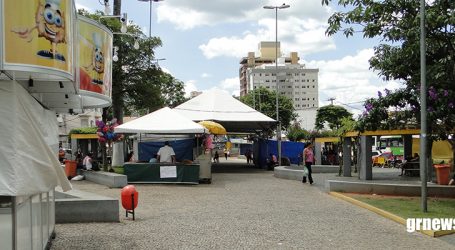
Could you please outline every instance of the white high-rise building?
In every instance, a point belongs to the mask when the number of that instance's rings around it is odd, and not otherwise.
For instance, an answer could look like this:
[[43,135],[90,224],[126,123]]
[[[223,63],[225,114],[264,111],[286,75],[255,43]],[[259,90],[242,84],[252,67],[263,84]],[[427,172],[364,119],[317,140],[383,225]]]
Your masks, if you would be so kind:
[[[312,108],[318,108],[318,69],[306,69],[304,65],[299,64],[295,65],[291,64],[287,65],[283,64],[278,64],[278,92],[282,95],[289,97],[293,102],[295,110],[302,110]],[[248,89],[250,90],[262,87],[272,90],[276,90],[276,83],[277,77],[275,73],[275,65],[269,64],[263,64],[263,65],[253,68],[248,69],[247,76],[250,79]]]
[[[290,57],[278,57],[278,78],[275,73],[276,69],[275,60],[275,42],[261,42],[259,48],[261,56],[256,58],[253,52],[248,53],[248,57],[242,60],[240,71],[241,96],[246,94],[252,90],[257,88],[262,87],[272,90],[276,90],[276,81],[278,80],[278,92],[290,98],[293,102],[294,107],[298,116],[297,120],[304,129],[310,130],[314,129],[314,127],[319,100],[318,89],[318,75],[319,69],[307,69],[304,64],[299,64],[297,52],[291,52]],[[278,42],[278,51],[280,51],[279,44]]]

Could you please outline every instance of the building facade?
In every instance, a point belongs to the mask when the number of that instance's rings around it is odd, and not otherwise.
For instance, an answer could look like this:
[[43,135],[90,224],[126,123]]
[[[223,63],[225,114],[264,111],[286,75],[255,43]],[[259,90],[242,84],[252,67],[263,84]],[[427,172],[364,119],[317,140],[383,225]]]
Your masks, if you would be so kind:
[[[302,64],[298,63],[299,58],[297,52],[291,52],[289,57],[278,57],[278,77],[276,73],[275,54],[275,42],[261,42],[259,45],[259,52],[260,56],[256,57],[254,52],[249,52],[247,57],[242,58],[240,62],[239,76],[240,80],[240,96],[244,96],[251,90],[262,87],[272,90],[276,90],[278,81],[278,93],[289,97],[293,102],[294,107],[298,116],[297,120],[303,128],[311,131],[314,127],[316,112],[319,106],[318,81],[318,77],[319,69],[308,69]],[[280,43],[278,43],[278,55],[281,55]]]
[[97,108],[95,109],[88,109],[84,110],[84,113],[75,115],[67,114],[57,114],[57,118],[59,130],[59,142],[63,148],[71,148],[68,142],[68,135],[71,130],[76,128],[91,127],[96,127],[96,120],[102,120],[102,108]]

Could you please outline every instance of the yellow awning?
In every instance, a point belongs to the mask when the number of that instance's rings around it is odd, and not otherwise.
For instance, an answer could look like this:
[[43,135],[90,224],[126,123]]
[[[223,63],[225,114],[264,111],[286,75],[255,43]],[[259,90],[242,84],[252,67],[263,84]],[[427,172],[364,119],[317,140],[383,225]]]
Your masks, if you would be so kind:
[[98,135],[96,134],[71,134],[71,139],[98,139]]
[[339,138],[337,137],[322,137],[320,138],[315,138],[315,142],[323,143],[328,142],[338,142],[339,140]]
[[[404,129],[402,130],[382,130],[370,131],[366,131],[362,133],[360,133],[360,135],[373,136],[377,136],[396,135],[419,135],[420,133],[420,129]],[[358,131],[351,131],[353,132],[348,132],[343,136],[346,137],[355,137],[359,135]]]

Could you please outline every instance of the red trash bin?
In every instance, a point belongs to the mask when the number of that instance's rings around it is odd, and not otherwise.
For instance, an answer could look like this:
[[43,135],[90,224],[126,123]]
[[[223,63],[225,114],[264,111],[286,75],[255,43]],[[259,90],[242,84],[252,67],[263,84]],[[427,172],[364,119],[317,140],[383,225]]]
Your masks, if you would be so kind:
[[134,209],[137,207],[138,203],[138,193],[136,190],[134,185],[127,185],[122,189],[121,194],[121,199],[123,208],[126,210],[126,218],[130,212],[133,216],[133,220],[135,220],[135,214]]
[[448,184],[450,180],[450,165],[448,164],[435,164],[434,167],[436,169],[437,183],[441,185],[448,185]]
[[65,173],[66,175],[69,179],[76,176],[77,174],[77,162],[73,160],[65,160]]

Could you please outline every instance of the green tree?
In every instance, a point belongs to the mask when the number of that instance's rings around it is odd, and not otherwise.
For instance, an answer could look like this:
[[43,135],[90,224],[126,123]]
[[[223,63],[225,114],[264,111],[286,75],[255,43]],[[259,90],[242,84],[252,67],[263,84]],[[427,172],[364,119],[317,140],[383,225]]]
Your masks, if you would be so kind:
[[[375,70],[386,80],[398,80],[405,83],[405,87],[394,91],[386,90],[378,93],[378,98],[368,99],[365,103],[365,111],[359,119],[358,130],[402,128],[419,125],[420,119],[420,70],[419,37],[420,33],[419,0],[398,1],[394,0],[373,1],[367,0],[339,0],[338,4],[347,7],[348,11],[344,12],[336,12],[328,19],[329,25],[326,33],[332,35],[338,32],[342,32],[348,37],[359,31],[363,33],[364,37],[373,38],[380,38],[382,43],[374,48],[374,55],[370,60],[370,67]],[[447,139],[455,127],[455,89],[454,85],[455,79],[455,1],[449,0],[426,1],[426,42],[427,81],[429,86],[427,95],[429,135],[436,139]],[[322,0],[323,4],[329,4],[330,0]]]
[[[364,104],[365,110],[359,118],[357,130],[393,129],[420,126],[421,115],[420,96],[420,55],[419,51],[420,43],[420,0],[399,1],[393,0],[374,1],[368,0],[339,0],[338,4],[348,8],[347,12],[335,12],[328,20],[329,26],[326,32],[330,36],[341,31],[348,37],[360,30],[366,38],[380,38],[382,43],[374,48],[374,55],[370,60],[370,67],[376,71],[386,80],[397,80],[404,83],[405,87],[392,91],[386,89],[382,92],[378,92],[378,98],[370,98]],[[431,154],[432,141],[436,139],[448,139],[451,144],[455,155],[455,137],[450,137],[455,127],[455,90],[454,86],[455,78],[455,0],[437,0],[425,2],[425,36],[427,79],[428,87],[426,91],[428,136],[427,151]],[[322,3],[328,5],[331,0],[322,0]],[[422,157],[430,158],[428,154]]]
[[161,88],[160,90],[161,94],[161,98],[164,100],[164,104],[172,108],[177,106],[187,101],[189,99],[184,97],[185,92],[184,88],[184,84],[182,81],[175,78],[171,75],[167,73],[163,72],[164,73],[160,75]]
[[306,130],[301,128],[299,124],[299,123],[296,122],[289,127],[287,136],[290,141],[294,141],[309,140],[310,138],[310,132],[309,132]]
[[348,119],[352,120],[352,114],[345,109],[344,107],[331,104],[326,106],[320,107],[317,111],[315,126],[316,129],[323,129],[324,127],[325,122],[327,122],[329,126],[332,130],[338,130],[340,127],[344,118],[348,118]]
[[[240,101],[254,108],[258,111],[268,116],[273,119],[276,119],[276,91],[271,91],[263,87],[261,87],[250,92],[246,95],[240,98]],[[297,116],[294,112],[295,110],[291,99],[283,95],[278,95],[279,105],[279,116],[281,123],[282,127],[287,130],[290,124]]]

